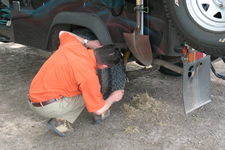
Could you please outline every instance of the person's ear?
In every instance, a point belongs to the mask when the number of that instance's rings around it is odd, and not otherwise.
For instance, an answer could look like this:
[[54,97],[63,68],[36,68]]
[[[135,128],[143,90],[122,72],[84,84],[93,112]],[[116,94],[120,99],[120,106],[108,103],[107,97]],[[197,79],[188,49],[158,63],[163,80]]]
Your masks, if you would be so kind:
[[104,65],[104,64],[100,66],[102,70],[103,69],[108,68],[108,65]]
[[103,69],[108,68],[108,65],[102,64],[97,64],[97,69]]

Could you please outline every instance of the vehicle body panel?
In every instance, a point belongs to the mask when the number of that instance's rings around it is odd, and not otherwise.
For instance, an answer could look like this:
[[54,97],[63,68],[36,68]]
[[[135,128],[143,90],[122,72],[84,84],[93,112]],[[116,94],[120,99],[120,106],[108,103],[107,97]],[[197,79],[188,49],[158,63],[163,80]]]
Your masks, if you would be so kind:
[[[21,7],[21,11],[15,11],[11,3],[10,8],[11,6],[12,26],[13,30],[15,39],[13,39],[14,42],[23,44],[31,46],[42,49],[47,49],[47,45],[51,28],[58,23],[61,23],[81,26],[80,22],[82,22],[83,26],[90,27],[90,30],[95,31],[96,36],[100,38],[99,41],[105,44],[111,43],[110,39],[114,43],[125,43],[123,33],[132,33],[136,26],[136,13],[134,10],[135,4],[135,0],[127,0],[123,11],[121,15],[116,17],[112,15],[111,10],[109,8],[95,0],[50,0],[50,1],[41,6],[35,10],[28,6]],[[174,46],[179,45],[179,43],[175,43],[174,42],[172,46],[167,40],[169,35],[168,32],[169,25],[164,16],[162,0],[158,1],[152,1],[149,5],[150,9],[149,13],[144,15],[144,34],[149,35],[152,49],[154,53],[165,55],[178,56],[178,53],[174,52]],[[74,16],[80,13],[85,13],[91,16],[95,15],[98,19],[94,20],[95,19],[90,20],[84,16],[76,17],[73,18],[73,12]],[[57,16],[62,13],[71,13],[70,17],[61,19],[63,20],[67,20],[66,22],[60,21],[60,17],[57,18]],[[106,29],[103,29],[103,23],[108,30],[109,36],[107,33]],[[1,34],[3,29],[0,26],[0,32]],[[94,24],[100,24],[100,28],[98,25],[92,26]],[[102,23],[99,23],[101,19]],[[169,32],[173,32],[172,30]]]

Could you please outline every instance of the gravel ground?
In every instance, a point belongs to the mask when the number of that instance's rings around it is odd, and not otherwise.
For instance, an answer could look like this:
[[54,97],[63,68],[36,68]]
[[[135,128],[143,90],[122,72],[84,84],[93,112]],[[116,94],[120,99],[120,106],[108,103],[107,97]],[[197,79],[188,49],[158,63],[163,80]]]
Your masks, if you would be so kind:
[[[175,77],[167,76],[156,71],[145,75],[131,82],[126,82],[125,94],[123,98],[120,102],[114,104],[111,109],[111,116],[100,125],[91,125],[92,119],[85,109],[74,124],[75,132],[72,136],[66,137],[60,137],[48,129],[46,125],[47,119],[40,117],[29,108],[27,101],[27,95],[31,81],[41,66],[51,54],[51,53],[25,46],[12,43],[0,43],[0,89],[1,93],[0,102],[0,134],[0,149],[9,150],[51,149],[64,150],[66,149],[81,150],[160,150],[222,150],[225,146],[225,129],[224,94],[225,90],[224,81],[211,74],[211,100],[213,101],[185,116],[182,95],[182,77]],[[214,64],[220,73],[224,70],[224,65],[222,61],[218,61]],[[138,67],[131,63],[131,68],[135,69]]]

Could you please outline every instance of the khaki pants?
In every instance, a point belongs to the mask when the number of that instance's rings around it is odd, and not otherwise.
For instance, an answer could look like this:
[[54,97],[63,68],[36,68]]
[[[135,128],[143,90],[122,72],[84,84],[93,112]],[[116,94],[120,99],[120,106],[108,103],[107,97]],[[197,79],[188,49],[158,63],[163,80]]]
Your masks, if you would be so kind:
[[36,107],[32,105],[28,100],[28,102],[32,110],[34,111],[41,116],[42,116],[45,118],[56,118],[60,117],[70,122],[71,123],[73,123],[77,118],[85,107],[85,103],[81,94],[73,97],[63,97],[57,101],[42,107]]

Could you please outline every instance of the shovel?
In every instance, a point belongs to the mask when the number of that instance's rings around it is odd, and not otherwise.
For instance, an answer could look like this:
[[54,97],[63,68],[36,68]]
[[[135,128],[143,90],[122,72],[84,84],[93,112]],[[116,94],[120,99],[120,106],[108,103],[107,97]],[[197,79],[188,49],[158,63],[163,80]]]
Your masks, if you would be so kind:
[[151,65],[152,61],[152,50],[150,44],[149,36],[147,35],[143,35],[143,18],[142,20],[143,12],[143,0],[136,0],[136,9],[135,7],[136,13],[136,27],[133,33],[123,33],[124,38],[129,48],[132,53],[139,61],[145,65]]

